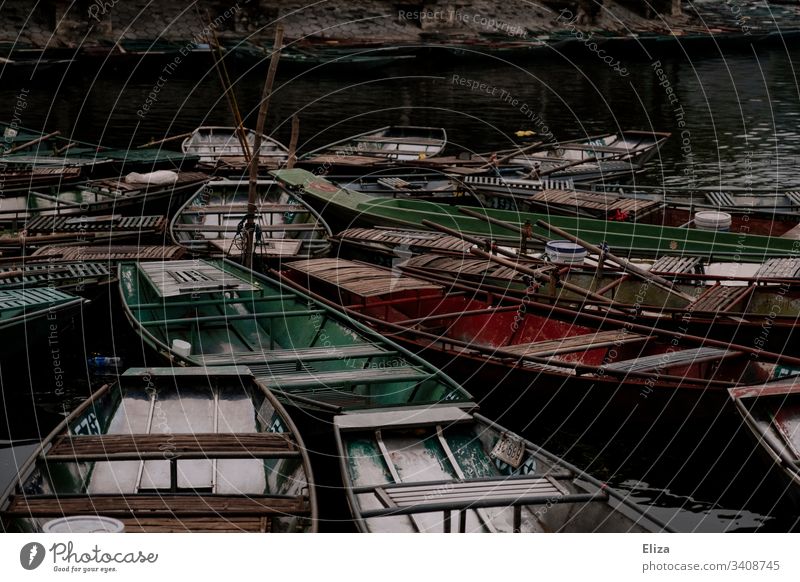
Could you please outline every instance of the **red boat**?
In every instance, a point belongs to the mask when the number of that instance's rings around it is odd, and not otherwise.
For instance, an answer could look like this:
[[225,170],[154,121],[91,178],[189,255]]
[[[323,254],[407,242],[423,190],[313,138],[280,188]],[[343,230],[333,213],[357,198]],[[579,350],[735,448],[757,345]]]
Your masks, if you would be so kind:
[[287,263],[282,274],[283,280],[331,304],[343,306],[350,314],[423,355],[451,375],[489,396],[496,390],[506,404],[529,393],[548,399],[565,396],[571,407],[584,404],[600,411],[612,400],[625,407],[613,410],[661,414],[665,405],[682,404],[691,413],[703,398],[712,398],[716,403],[703,411],[716,415],[727,400],[727,389],[738,385],[762,382],[772,377],[779,365],[800,367],[800,360],[718,340],[653,329],[623,320],[575,312],[526,300],[498,300],[479,290],[455,290],[445,285],[371,265],[335,259],[320,259]]

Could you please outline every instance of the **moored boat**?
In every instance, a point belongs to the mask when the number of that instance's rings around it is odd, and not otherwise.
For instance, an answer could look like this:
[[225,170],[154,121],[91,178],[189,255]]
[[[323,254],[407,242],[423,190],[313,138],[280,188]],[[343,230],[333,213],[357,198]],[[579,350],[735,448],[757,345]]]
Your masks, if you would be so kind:
[[264,384],[256,381],[245,367],[213,367],[192,369],[174,368],[129,369],[115,383],[104,386],[71,413],[41,444],[0,499],[0,522],[3,531],[22,532],[48,531],[46,524],[51,520],[70,518],[96,525],[111,518],[120,521],[126,532],[293,532],[316,531],[318,517],[315,487],[307,451],[290,417]]
[[132,173],[120,178],[91,180],[75,186],[60,185],[45,192],[32,188],[26,195],[5,199],[0,215],[0,222],[16,227],[35,217],[70,215],[91,216],[107,213],[123,215],[127,213],[146,214],[157,212],[168,212],[170,207],[182,204],[190,193],[194,192],[209,179],[208,175],[198,172],[177,172],[163,170],[146,174]]
[[796,256],[799,242],[795,240],[746,234],[609,221],[580,217],[564,217],[482,208],[479,217],[466,215],[461,207],[420,200],[380,198],[338,187],[322,178],[304,170],[294,169],[274,172],[277,179],[326,210],[332,223],[336,218],[338,227],[373,226],[424,230],[423,221],[449,228],[470,236],[513,246],[520,245],[519,231],[527,220],[533,225],[542,220],[594,245],[606,244],[617,254],[641,256],[691,255],[746,258],[755,256],[759,260],[781,256]]
[[373,167],[393,165],[415,161],[436,156],[443,151],[447,143],[447,135],[445,130],[441,128],[393,125],[361,133],[332,143],[307,153],[300,158],[296,165],[299,167],[323,169],[326,174],[331,173],[352,172],[354,167]]
[[765,383],[761,385],[745,386],[731,389],[730,394],[742,419],[774,466],[778,467],[784,478],[784,486],[795,503],[800,504],[800,383],[797,378],[788,378]]
[[[768,379],[778,370],[800,368],[800,359],[755,348],[715,339],[714,335],[699,337],[682,330],[671,332],[633,323],[624,311],[615,312],[612,305],[592,313],[535,302],[529,299],[513,300],[478,290],[451,289],[443,283],[406,276],[385,268],[334,259],[318,259],[284,264],[284,278],[300,288],[307,289],[314,297],[343,305],[349,314],[432,361],[448,373],[491,396],[516,399],[527,395],[573,401],[579,393],[581,406],[594,402],[603,411],[624,414],[633,405],[642,417],[646,411],[659,415],[665,405],[685,406],[691,411],[700,397],[726,402],[726,388]],[[693,411],[699,415],[718,408],[701,408]],[[614,411],[607,403],[613,400],[619,403]]]
[[330,412],[398,405],[425,405],[445,400],[468,400],[470,396],[440,372],[364,327],[352,322],[329,307],[318,304],[270,279],[225,260],[190,260],[146,263],[124,263],[120,265],[120,290],[127,317],[145,342],[175,364],[186,366],[246,365],[276,394],[293,402]]
[[423,409],[359,412],[335,417],[334,425],[343,479],[356,525],[361,532],[506,532],[618,532],[640,533],[670,530],[620,493],[535,445],[482,416],[467,409],[434,405]]
[[[255,138],[255,131],[244,129],[245,145],[241,140],[236,128],[231,127],[203,126],[198,128],[182,142],[182,151],[186,154],[199,156],[199,167],[212,171],[241,174],[247,171],[249,157],[253,149]],[[269,170],[282,167],[288,159],[288,148],[270,136],[262,135],[258,163],[259,169]]]
[[[178,211],[170,223],[170,233],[174,243],[197,255],[209,255],[240,259],[244,248],[244,230],[248,207],[249,182],[245,181],[227,180],[215,180],[201,187]],[[256,184],[255,248],[254,255],[262,261],[323,256],[328,253],[331,246],[326,236],[331,234],[330,228],[319,213],[302,200],[273,180],[258,180]]]
[[0,263],[0,290],[13,289],[25,289],[29,290],[39,288],[59,289],[80,295],[93,290],[110,284],[116,280],[116,272],[107,263],[97,262],[75,262],[56,260],[49,260],[45,262],[29,262],[25,260],[15,263]]
[[[55,288],[44,287],[42,288],[0,289],[0,332],[3,338],[3,348],[0,352],[0,369],[5,373],[29,373],[25,363],[33,364],[44,353],[49,359],[48,366],[59,360],[58,351],[59,341],[50,344],[51,339],[59,340],[67,345],[67,334],[76,330],[80,333],[80,325],[73,322],[75,318],[86,303],[85,299]],[[55,349],[55,360],[53,360],[53,349]]]

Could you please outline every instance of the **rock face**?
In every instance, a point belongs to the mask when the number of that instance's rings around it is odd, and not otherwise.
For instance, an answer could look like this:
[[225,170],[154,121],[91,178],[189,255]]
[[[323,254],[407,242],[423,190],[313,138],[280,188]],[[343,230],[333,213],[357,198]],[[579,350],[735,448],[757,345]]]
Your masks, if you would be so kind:
[[[571,13],[570,31],[577,26],[587,30],[616,32],[623,34],[646,32],[668,33],[686,27],[695,30],[736,31],[753,15],[753,25],[764,5],[756,0],[697,0],[682,6],[681,0],[543,0],[539,2],[516,0],[501,2],[494,0],[330,0],[314,3],[303,0],[214,0],[155,2],[144,0],[43,0],[35,5],[27,0],[6,0],[0,6],[0,42],[6,46],[58,46],[107,45],[122,39],[134,41],[186,41],[195,37],[211,19],[220,38],[247,41],[257,44],[268,44],[275,22],[282,21],[287,39],[407,42],[423,42],[432,38],[455,40],[488,39],[499,42],[519,40],[567,30],[560,15]],[[800,8],[795,5],[770,5],[770,20],[784,28],[796,28],[800,22]]]

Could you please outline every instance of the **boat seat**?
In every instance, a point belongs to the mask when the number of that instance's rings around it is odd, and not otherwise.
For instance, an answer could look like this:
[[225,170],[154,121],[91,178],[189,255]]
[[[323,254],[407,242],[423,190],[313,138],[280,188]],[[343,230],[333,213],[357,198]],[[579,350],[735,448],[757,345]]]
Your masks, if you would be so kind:
[[768,260],[758,268],[754,276],[755,279],[774,278],[798,278],[800,275],[800,259],[794,258],[774,258]]
[[346,346],[337,346],[271,350],[249,352],[234,352],[218,354],[199,355],[195,357],[206,366],[268,362],[286,362],[301,361],[306,362],[336,360],[342,360],[346,358],[368,358],[395,355],[395,351],[388,351],[378,346],[370,344],[358,344]]
[[659,369],[682,365],[689,365],[709,361],[719,360],[741,354],[740,352],[708,347],[696,348],[646,356],[606,364],[605,369],[623,372],[648,372]]
[[44,456],[48,462],[64,462],[183,459],[232,458],[283,458],[300,456],[296,446],[288,435],[280,433],[192,433],[188,434],[109,434],[96,436],[68,435],[58,437]]
[[[360,515],[365,519],[379,517],[441,511],[445,512],[444,531],[448,533],[450,522],[449,512],[492,507],[515,507],[514,530],[519,532],[522,506],[600,501],[606,501],[608,496],[606,492],[572,494],[552,477],[519,477],[513,478],[458,481],[443,481],[420,483],[404,483],[385,486],[354,488],[354,494],[373,493],[381,504],[382,508],[363,510]],[[463,528],[466,520],[462,518],[460,522]]]
[[309,503],[302,496],[238,495],[223,495],[184,493],[144,493],[142,494],[44,495],[39,496],[15,495],[3,513],[4,517],[53,518],[76,515],[100,515],[112,517],[177,517],[206,517],[224,520],[229,516],[310,515]]
[[523,358],[527,356],[546,357],[561,354],[578,352],[618,345],[648,341],[651,337],[630,332],[625,329],[619,329],[572,336],[558,339],[504,346],[497,349],[503,353],[497,355],[513,354]]
[[748,297],[753,292],[754,288],[752,285],[740,286],[731,286],[717,284],[709,287],[691,303],[688,308],[693,312],[701,311],[722,312],[730,310]]
[[391,366],[393,367],[348,369],[329,371],[318,371],[304,370],[294,373],[279,373],[267,375],[257,375],[257,379],[265,383],[268,387],[291,392],[295,389],[317,386],[324,387],[349,385],[380,384],[399,382],[420,382],[433,378],[432,374],[411,366]]
[[699,257],[664,256],[655,261],[651,268],[651,272],[655,273],[670,274],[698,274],[703,259]]
[[705,195],[706,199],[710,204],[721,207],[736,207],[737,205],[736,201],[729,193],[725,192],[710,192]]
[[792,206],[796,207],[800,207],[800,191],[791,191],[784,193]]
[[[247,213],[248,209],[248,204],[232,204],[226,205],[214,205],[200,206],[182,211],[179,215],[187,216],[219,215],[230,214],[243,215]],[[305,207],[301,205],[281,204],[265,204],[256,208],[257,214],[283,213],[287,212],[298,213],[309,213],[310,211]]]
[[269,516],[226,516],[225,519],[210,517],[187,517],[179,519],[156,517],[139,517],[122,519],[126,533],[265,533],[270,531],[272,522]]

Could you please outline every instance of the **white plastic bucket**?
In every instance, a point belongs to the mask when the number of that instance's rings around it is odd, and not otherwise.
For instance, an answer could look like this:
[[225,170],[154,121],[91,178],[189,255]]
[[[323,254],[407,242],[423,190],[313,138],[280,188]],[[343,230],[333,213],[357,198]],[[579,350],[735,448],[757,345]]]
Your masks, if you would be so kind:
[[583,264],[584,260],[588,254],[587,250],[583,247],[579,245],[566,240],[558,240],[547,242],[545,248],[547,256],[551,262],[569,264]]
[[180,356],[187,357],[191,355],[191,350],[192,346],[191,343],[178,339],[172,340],[172,350]]
[[695,214],[694,221],[696,228],[700,230],[715,231],[729,231],[731,226],[732,217],[729,213],[713,211],[700,211]]
[[114,518],[102,516],[88,515],[86,516],[72,516],[51,520],[44,524],[43,529],[44,533],[124,533],[124,523]]

